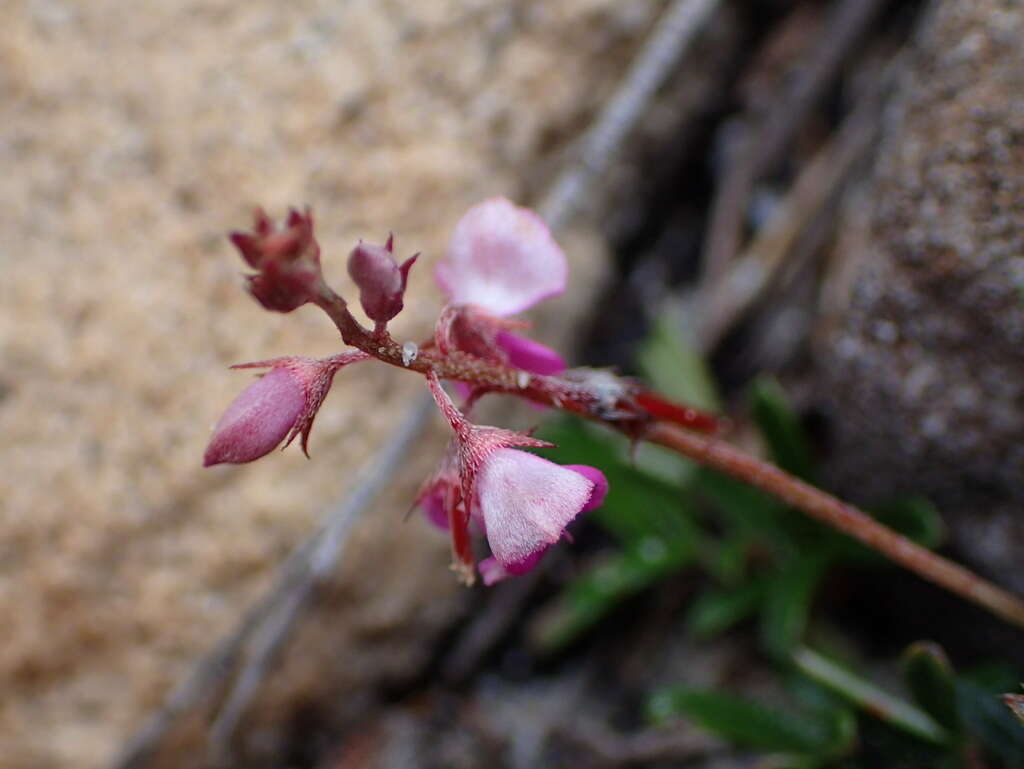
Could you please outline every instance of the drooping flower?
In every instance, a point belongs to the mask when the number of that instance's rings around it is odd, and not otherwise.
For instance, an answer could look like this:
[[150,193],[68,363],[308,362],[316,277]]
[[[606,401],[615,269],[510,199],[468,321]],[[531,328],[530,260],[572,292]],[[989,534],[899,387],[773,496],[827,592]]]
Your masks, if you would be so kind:
[[540,374],[554,374],[564,370],[565,364],[558,352],[511,332],[524,324],[506,318],[527,310],[539,301],[563,293],[567,282],[568,268],[566,257],[539,216],[527,209],[518,207],[504,198],[493,198],[471,207],[456,225],[447,255],[436,267],[435,276],[449,303],[438,324],[436,338],[439,348],[453,347],[476,356]]
[[360,241],[350,254],[348,262],[348,272],[360,291],[360,302],[368,317],[375,322],[380,329],[403,309],[403,300],[409,271],[419,255],[415,254],[399,266],[393,256],[393,237],[389,237],[383,246]]
[[314,419],[330,387],[336,371],[346,364],[369,359],[369,355],[359,350],[321,359],[293,356],[236,365],[231,368],[267,368],[271,369],[244,390],[229,406],[216,425],[204,455],[204,467],[225,463],[247,463],[266,455],[285,439],[287,447],[296,436],[301,436],[302,451],[308,456],[307,443]]
[[[468,544],[468,521],[471,516],[480,521],[496,563],[508,574],[518,575],[527,572],[548,548],[562,537],[568,524],[580,513],[601,503],[608,484],[600,470],[585,466],[565,467],[517,448],[551,445],[530,436],[498,428],[473,425],[459,412],[431,372],[427,378],[434,397],[455,432],[448,468],[457,467],[460,485],[458,494],[452,493],[451,482],[435,483],[421,499],[428,505],[447,504],[446,518],[451,528],[457,567],[467,579],[471,579],[473,560]],[[497,570],[488,566],[482,573],[486,580],[496,576]],[[440,518],[434,506],[426,510],[431,517]],[[443,467],[435,479],[451,477]]]
[[322,279],[318,244],[313,234],[313,217],[308,207],[304,214],[292,208],[283,227],[277,228],[262,209],[256,210],[253,233],[233,232],[228,236],[248,265],[258,272],[247,277],[249,291],[266,309],[281,312],[289,312],[313,299]]

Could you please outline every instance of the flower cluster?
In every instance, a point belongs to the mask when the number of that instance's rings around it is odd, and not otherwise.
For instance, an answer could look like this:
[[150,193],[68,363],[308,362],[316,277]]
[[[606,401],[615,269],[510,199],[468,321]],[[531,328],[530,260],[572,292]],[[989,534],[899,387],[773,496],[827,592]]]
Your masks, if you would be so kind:
[[[475,205],[456,224],[447,254],[436,266],[435,278],[447,301],[438,318],[432,338],[419,345],[395,342],[386,326],[403,308],[407,277],[418,255],[396,262],[393,236],[383,246],[360,241],[349,255],[348,272],[359,290],[360,306],[375,326],[367,330],[351,315],[346,302],[324,282],[310,213],[292,212],[280,230],[259,210],[252,233],[234,233],[229,237],[256,273],[247,278],[249,291],[268,310],[287,312],[311,302],[331,316],[351,351],[322,359],[292,356],[236,366],[270,369],[236,398],[215,427],[204,458],[204,465],[251,462],[299,436],[305,452],[313,421],[340,367],[373,358],[422,374],[453,435],[439,467],[422,488],[416,500],[428,520],[451,533],[455,570],[470,584],[478,571],[487,585],[527,571],[563,536],[574,518],[601,505],[609,485],[598,468],[556,464],[524,449],[551,445],[527,434],[472,423],[468,415],[474,402],[487,392],[504,392],[614,423],[637,436],[654,419],[670,420],[698,430],[714,431],[714,419],[667,400],[611,373],[587,369],[569,370],[557,352],[520,334],[529,324],[514,318],[540,301],[564,292],[569,274],[566,257],[539,216],[500,197]],[[488,541],[490,556],[476,563],[470,529],[477,528]],[[440,382],[447,379],[466,400],[460,411]]]

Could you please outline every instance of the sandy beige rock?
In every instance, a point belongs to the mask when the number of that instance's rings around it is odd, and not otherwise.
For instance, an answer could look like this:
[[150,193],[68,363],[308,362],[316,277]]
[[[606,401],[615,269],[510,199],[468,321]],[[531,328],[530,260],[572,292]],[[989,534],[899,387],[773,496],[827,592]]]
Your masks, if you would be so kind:
[[[0,29],[0,269],[0,437],[0,615],[5,618],[0,654],[0,767],[93,767],[102,764],[210,644],[228,630],[268,584],[276,566],[311,530],[319,513],[356,484],[355,471],[392,428],[418,384],[372,364],[344,372],[316,422],[309,463],[294,448],[249,467],[200,469],[207,429],[251,374],[225,370],[229,363],[290,353],[325,354],[338,349],[333,329],[311,308],[284,317],[264,313],[239,290],[241,265],[222,237],[226,228],[245,226],[255,203],[280,216],[288,204],[314,204],[329,275],[346,288],[343,257],[355,238],[395,232],[400,251],[424,250],[397,335],[421,336],[438,308],[428,270],[460,212],[484,195],[515,194],[538,168],[548,168],[615,83],[659,4],[602,0],[498,4],[479,1],[252,3],[7,0]],[[441,437],[433,435],[407,473],[396,476],[395,496],[367,522],[347,563],[336,655],[367,634],[393,638],[406,670],[419,664],[429,636],[457,609],[460,592],[448,573],[445,542],[415,521],[400,526],[395,497],[406,498]],[[601,262],[593,240],[571,256],[595,275]],[[352,688],[392,668],[370,661],[347,681]]]

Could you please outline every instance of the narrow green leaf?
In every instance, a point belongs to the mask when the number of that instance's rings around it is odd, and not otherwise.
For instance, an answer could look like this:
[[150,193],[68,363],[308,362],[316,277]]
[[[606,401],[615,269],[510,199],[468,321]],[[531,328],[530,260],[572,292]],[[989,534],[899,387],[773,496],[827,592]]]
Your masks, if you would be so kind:
[[912,697],[917,704],[941,725],[955,733],[960,731],[960,721],[956,703],[955,677],[949,661],[942,648],[935,643],[922,641],[912,644],[903,655],[904,677]]
[[695,600],[690,609],[687,619],[687,624],[690,630],[698,639],[707,640],[717,636],[755,612],[764,596],[765,584],[759,580],[729,590],[715,589],[706,591]]
[[659,692],[652,697],[648,710],[654,720],[663,721],[675,716],[683,716],[702,728],[736,745],[763,750],[816,754],[829,746],[830,736],[822,724],[801,714],[794,713],[778,707],[769,707],[717,691],[674,687]]
[[792,659],[797,668],[813,679],[828,687],[874,716],[907,733],[934,744],[945,745],[950,744],[950,735],[926,713],[909,703],[882,690],[870,682],[807,647],[800,647],[792,654]]
[[814,595],[827,566],[829,559],[823,554],[803,557],[788,564],[771,578],[765,588],[765,599],[761,618],[760,635],[762,646],[771,655],[786,658],[803,638],[808,622]]
[[876,508],[872,512],[876,519],[925,547],[934,548],[942,544],[946,534],[946,528],[938,511],[928,499],[920,496],[914,496],[890,502]]
[[711,373],[695,346],[688,341],[683,333],[684,323],[677,313],[666,311],[655,321],[651,333],[641,346],[637,354],[637,362],[644,375],[656,390],[671,398],[705,411],[718,412],[721,406]]
[[813,480],[814,466],[811,449],[799,420],[790,405],[783,389],[774,378],[762,377],[755,381],[750,390],[750,399],[753,415],[767,444],[768,451],[773,461],[788,472],[806,480]]
[[538,613],[528,626],[528,637],[539,653],[550,653],[563,648],[574,641],[617,607],[625,600],[682,568],[693,561],[696,548],[692,545],[670,548],[659,538],[651,537],[630,544],[621,552],[606,554],[579,576],[572,580],[562,593]]

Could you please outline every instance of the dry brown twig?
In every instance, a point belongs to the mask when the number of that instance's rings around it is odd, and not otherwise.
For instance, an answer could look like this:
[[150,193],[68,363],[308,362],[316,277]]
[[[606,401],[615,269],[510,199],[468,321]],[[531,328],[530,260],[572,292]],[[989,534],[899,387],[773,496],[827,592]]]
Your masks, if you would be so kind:
[[719,274],[707,276],[695,292],[698,307],[692,318],[698,348],[711,351],[772,283],[792,256],[798,252],[795,247],[801,236],[835,199],[853,170],[866,156],[879,132],[885,96],[896,80],[904,60],[898,53],[885,68],[878,84],[862,97],[861,101],[846,118],[836,133],[802,170],[794,183],[771,217],[756,234],[748,247]]
[[774,102],[774,108],[768,115],[755,135],[748,136],[736,150],[714,195],[702,261],[703,281],[712,281],[720,278],[729,266],[740,247],[743,222],[755,183],[776,164],[795,134],[879,11],[886,4],[886,0],[843,0],[834,13],[820,42],[811,53],[791,87]]

